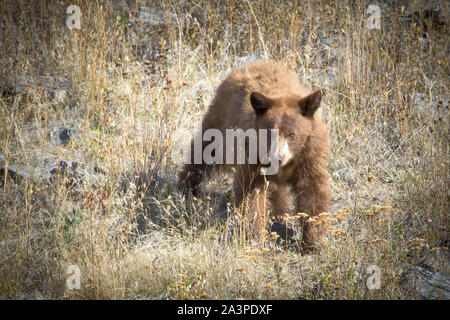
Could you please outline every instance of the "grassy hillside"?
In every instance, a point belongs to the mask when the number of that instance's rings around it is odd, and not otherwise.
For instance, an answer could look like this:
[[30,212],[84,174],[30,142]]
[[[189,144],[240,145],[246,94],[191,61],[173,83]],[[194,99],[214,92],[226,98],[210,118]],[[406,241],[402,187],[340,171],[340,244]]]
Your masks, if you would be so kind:
[[[414,266],[448,276],[449,140],[449,51],[445,1],[441,1],[439,14],[432,11],[435,3],[420,6],[421,1],[387,1],[380,4],[381,29],[368,29],[368,1],[228,1],[216,3],[208,1],[6,1],[0,4],[0,298],[165,299],[303,299],[381,299],[422,298],[408,282],[408,273]],[[242,58],[263,51],[292,68],[307,87],[324,92],[321,114],[329,133],[331,147],[328,165],[333,193],[326,240],[319,252],[303,256],[269,234],[264,244],[254,242],[239,231],[239,223],[218,218],[226,209],[233,215],[233,197],[228,177],[216,177],[204,186],[205,194],[200,199],[184,198],[173,188],[185,148],[213,96],[215,87]],[[68,29],[66,9],[73,4],[81,8],[80,29]],[[81,276],[80,289],[69,290],[70,265],[77,265]],[[373,264],[380,269],[380,289],[368,289]]]

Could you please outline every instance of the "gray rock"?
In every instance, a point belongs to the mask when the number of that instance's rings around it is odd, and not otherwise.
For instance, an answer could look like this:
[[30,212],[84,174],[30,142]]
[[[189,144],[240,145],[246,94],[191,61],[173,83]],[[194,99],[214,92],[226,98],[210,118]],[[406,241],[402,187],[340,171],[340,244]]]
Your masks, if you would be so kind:
[[401,276],[401,283],[400,287],[403,298],[408,299],[418,299],[441,300],[450,300],[450,277],[447,275],[417,266],[414,266],[404,271]]
[[105,171],[100,168],[73,161],[68,162],[63,160],[57,161],[46,159],[42,164],[35,167],[31,166],[9,164],[7,167],[2,163],[0,163],[0,187],[2,187],[3,178],[5,174],[16,183],[24,180],[29,180],[37,182],[50,183],[50,184],[61,178],[67,178],[67,182],[66,185],[70,186],[90,181],[90,182],[94,183],[99,179],[101,175],[106,175]]
[[269,59],[269,55],[266,51],[262,51],[253,54],[249,56],[239,57],[236,58],[236,64],[237,66],[250,62],[252,62],[264,59]]
[[410,2],[407,8],[406,12],[407,16],[401,19],[407,21],[421,21],[422,18],[427,19],[432,17],[432,23],[436,25],[441,25],[449,23],[449,19],[448,6],[442,0],[438,0],[422,1],[416,0]]
[[67,91],[62,89],[56,89],[51,95],[55,102],[60,103],[61,103],[65,101],[67,95]]
[[165,12],[161,10],[154,8],[145,6],[141,6],[139,10],[139,20],[142,20],[145,24],[152,25],[159,25],[164,24],[166,23],[166,19]]
[[65,125],[60,125],[55,127],[51,130],[49,135],[50,135],[49,139],[52,144],[56,146],[63,145],[61,146],[66,146],[69,142],[75,131],[73,128]]
[[28,178],[34,180],[36,173],[34,169],[25,166],[15,165],[8,165],[7,167],[5,166],[0,166],[0,187],[3,187],[4,176],[6,175],[12,180],[17,183],[20,179]]
[[52,97],[59,102],[63,101],[67,95],[66,90],[71,87],[70,81],[64,78],[56,76],[26,76],[22,78],[11,79],[4,84],[0,88],[0,94],[5,95],[14,95],[26,93],[39,93],[42,95],[48,95]]

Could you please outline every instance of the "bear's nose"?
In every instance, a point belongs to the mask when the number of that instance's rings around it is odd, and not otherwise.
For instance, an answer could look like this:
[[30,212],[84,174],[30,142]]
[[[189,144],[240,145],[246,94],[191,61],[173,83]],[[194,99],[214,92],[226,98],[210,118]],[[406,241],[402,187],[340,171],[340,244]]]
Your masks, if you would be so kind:
[[285,139],[284,141],[280,141],[281,143],[279,144],[278,151],[278,155],[275,156],[279,159],[281,166],[285,165],[290,160],[292,156],[289,146],[288,142]]

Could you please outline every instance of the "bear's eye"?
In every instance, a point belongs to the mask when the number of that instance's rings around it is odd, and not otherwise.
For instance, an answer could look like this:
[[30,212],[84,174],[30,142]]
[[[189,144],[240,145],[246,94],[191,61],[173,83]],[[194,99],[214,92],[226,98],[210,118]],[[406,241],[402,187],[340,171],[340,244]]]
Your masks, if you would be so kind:
[[295,134],[294,133],[290,133],[287,137],[291,139],[294,138]]

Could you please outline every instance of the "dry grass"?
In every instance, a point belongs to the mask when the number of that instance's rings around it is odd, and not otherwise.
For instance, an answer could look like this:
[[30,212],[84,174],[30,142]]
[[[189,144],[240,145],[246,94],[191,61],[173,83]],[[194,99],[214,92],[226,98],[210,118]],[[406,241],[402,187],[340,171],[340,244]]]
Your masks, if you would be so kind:
[[[137,26],[136,46],[130,42],[129,12],[138,12],[144,1],[1,1],[0,6],[0,84],[15,89],[22,78],[61,77],[70,82],[63,97],[48,92],[45,80],[31,83],[19,92],[4,91],[0,99],[0,166],[5,167],[23,166],[37,170],[23,178],[1,175],[0,200],[0,298],[40,298],[133,299],[137,298],[288,299],[308,298],[343,299],[401,299],[400,274],[411,265],[423,265],[448,275],[448,127],[448,42],[447,25],[435,27],[430,19],[421,18],[413,24],[405,21],[401,1],[396,7],[382,6],[382,30],[366,29],[366,1],[318,1],[291,3],[232,1],[218,7],[210,1],[152,4],[167,12],[167,24],[149,27]],[[230,198],[228,180],[217,178],[207,186],[205,199],[184,199],[172,189],[182,152],[213,95],[214,89],[234,65],[237,57],[264,50],[295,70],[302,82],[314,89],[320,87],[325,94],[322,115],[329,132],[331,144],[330,170],[333,194],[327,241],[318,253],[304,256],[269,239],[265,245],[254,243],[237,233],[231,238],[229,225],[213,217]],[[50,163],[64,161],[90,171],[80,180],[60,173],[50,183],[36,173]],[[52,127],[61,124],[71,125],[75,133],[68,146],[56,146],[48,142]],[[68,5],[79,4],[82,12],[81,30],[69,30],[65,24]],[[67,266],[76,264],[81,270],[81,289],[66,289]],[[369,290],[366,285],[368,266],[377,265],[381,270],[381,289]],[[201,13],[200,23],[185,23],[185,14]],[[93,174],[92,167],[100,167],[104,174]]]

